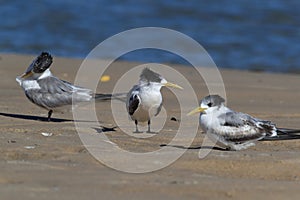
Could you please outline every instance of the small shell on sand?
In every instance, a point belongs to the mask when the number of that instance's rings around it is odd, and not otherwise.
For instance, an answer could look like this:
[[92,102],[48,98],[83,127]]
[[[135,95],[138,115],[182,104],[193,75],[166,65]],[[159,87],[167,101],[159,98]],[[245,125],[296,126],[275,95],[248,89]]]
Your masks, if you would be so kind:
[[46,137],[49,137],[53,135],[53,133],[49,133],[43,132],[41,134]]

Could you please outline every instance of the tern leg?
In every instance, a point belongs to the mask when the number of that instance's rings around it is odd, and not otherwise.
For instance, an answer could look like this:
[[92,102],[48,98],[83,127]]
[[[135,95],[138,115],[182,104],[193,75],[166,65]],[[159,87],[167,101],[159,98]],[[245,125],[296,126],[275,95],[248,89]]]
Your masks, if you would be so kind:
[[135,132],[132,133],[142,133],[142,132],[138,130],[138,122],[139,121],[135,120],[136,129]]
[[152,121],[148,120],[148,129],[147,133],[155,133],[157,132],[152,132],[150,128],[151,122]]
[[255,143],[253,142],[244,142],[246,143],[236,144],[229,144],[229,145],[226,149],[226,150],[233,151],[238,151],[246,149],[252,146],[255,146]]
[[48,115],[48,119],[47,117],[48,123],[50,121],[52,113],[53,113],[53,110],[49,110]]

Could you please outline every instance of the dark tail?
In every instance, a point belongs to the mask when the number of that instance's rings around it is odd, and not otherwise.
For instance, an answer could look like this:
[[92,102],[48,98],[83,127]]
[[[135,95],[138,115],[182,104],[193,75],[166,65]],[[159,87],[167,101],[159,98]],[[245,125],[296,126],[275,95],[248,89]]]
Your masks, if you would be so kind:
[[299,135],[300,137],[300,130],[298,129],[293,129],[281,128],[277,128],[277,134],[280,135]]
[[268,136],[261,140],[266,141],[283,140],[287,140],[300,139],[300,130],[298,129],[293,129],[281,128],[277,128],[277,136],[271,137]]
[[118,100],[124,102],[126,102],[127,94],[128,93],[116,93],[114,94],[95,94],[95,97],[94,97],[96,101],[103,101]]

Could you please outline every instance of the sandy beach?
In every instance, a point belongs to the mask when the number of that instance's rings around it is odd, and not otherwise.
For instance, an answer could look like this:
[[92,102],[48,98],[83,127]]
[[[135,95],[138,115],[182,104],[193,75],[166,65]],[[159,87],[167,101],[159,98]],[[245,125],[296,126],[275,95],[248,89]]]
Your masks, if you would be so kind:
[[[278,141],[259,141],[257,145],[246,150],[236,152],[230,151],[213,150],[205,159],[199,159],[198,154],[204,135],[200,129],[193,143],[180,159],[167,167],[155,172],[143,174],[132,174],[121,172],[111,169],[95,159],[86,149],[79,138],[74,125],[72,113],[53,113],[53,122],[46,122],[47,111],[32,104],[26,97],[23,91],[15,80],[16,76],[23,73],[34,57],[25,55],[17,55],[1,54],[0,59],[0,85],[1,91],[0,102],[0,195],[1,199],[58,199],[62,200],[73,199],[205,199],[251,199],[258,198],[263,199],[298,199],[300,194],[299,188],[300,178],[300,140]],[[259,118],[271,120],[279,127],[300,128],[300,80],[299,75],[286,74],[272,74],[220,69],[226,89],[228,106],[235,110],[248,113]],[[178,126],[178,122],[168,120],[163,130],[155,137],[142,140],[128,137],[118,127],[111,131],[102,132],[122,148],[142,152],[159,148],[173,137],[173,129]],[[55,58],[51,70],[58,78],[73,82],[77,71],[83,61],[81,59]],[[110,92],[113,87],[113,83],[121,77],[124,71],[128,70],[138,65],[138,63],[122,62],[115,62],[106,72],[112,79],[102,84],[100,93]],[[170,65],[189,78],[197,93],[199,99],[208,94],[205,83],[196,76],[192,68]],[[102,102],[97,104],[98,117],[105,127],[115,127],[115,123],[110,110],[110,102]],[[179,116],[176,106],[176,102],[171,100],[172,94],[169,90],[163,89],[164,102],[167,102],[172,116]],[[49,137],[42,136],[42,132],[54,134]]]

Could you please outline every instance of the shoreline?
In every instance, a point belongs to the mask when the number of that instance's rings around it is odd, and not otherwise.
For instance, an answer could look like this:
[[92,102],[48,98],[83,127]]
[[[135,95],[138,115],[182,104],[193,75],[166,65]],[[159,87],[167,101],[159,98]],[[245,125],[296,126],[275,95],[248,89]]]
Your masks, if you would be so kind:
[[[260,69],[238,69],[227,67],[220,67],[216,65],[219,70],[221,71],[225,70],[226,71],[237,71],[244,72],[269,74],[293,75],[298,76],[296,75],[300,75],[300,70],[288,70],[287,72],[279,71],[271,71]],[[33,58],[37,56],[33,54],[18,54],[7,52],[8,53],[2,52],[0,54],[0,58],[1,60],[1,56],[8,56],[31,57]],[[56,58],[63,59],[75,60],[79,60],[81,61],[85,59],[84,57],[67,57],[57,56],[53,55],[56,60]],[[190,67],[185,65],[177,63],[161,63],[163,64],[172,66],[183,67]],[[116,62],[143,64],[143,62],[127,60],[119,60]]]
[[[79,137],[74,126],[72,113],[54,113],[53,117],[62,120],[48,123],[38,120],[47,116],[48,112],[30,103],[15,80],[16,76],[24,72],[35,56],[25,55],[0,54],[0,84],[1,90],[0,103],[0,152],[0,166],[2,170],[0,177],[0,192],[3,199],[15,199],[21,196],[25,199],[59,199],[64,200],[78,198],[133,199],[199,199],[203,198],[218,199],[238,199],[242,197],[248,199],[261,198],[268,199],[299,198],[300,164],[300,140],[280,141],[261,141],[255,146],[243,151],[233,152],[214,150],[204,159],[198,159],[198,153],[204,137],[200,129],[191,146],[182,157],[169,166],[158,171],[145,174],[130,174],[112,170],[95,159],[86,149]],[[259,73],[227,69],[220,69],[225,84],[228,106],[237,111],[248,113],[256,117],[273,121],[279,127],[300,128],[300,79],[297,75],[265,73]],[[164,129],[156,136],[149,139],[137,139],[124,134],[120,128],[100,134],[104,134],[120,147],[130,151],[144,152],[159,148],[163,144],[173,138],[178,123],[167,119]],[[54,75],[64,80],[73,82],[78,68],[83,60],[66,58],[54,57],[54,62],[51,69]],[[105,73],[110,76],[111,80],[102,84],[96,92],[111,92],[115,82],[127,71],[139,64],[138,62],[114,62]],[[168,64],[188,78],[197,93],[199,99],[207,95],[207,89],[205,83],[199,77],[192,68]],[[112,127],[116,125],[111,113],[109,101],[97,104],[97,115],[104,127]],[[169,90],[162,90],[164,99],[168,106],[171,116],[180,117],[176,102],[172,101],[173,95]],[[41,132],[52,133],[50,137],[43,136]],[[133,122],[127,126],[134,128]]]

